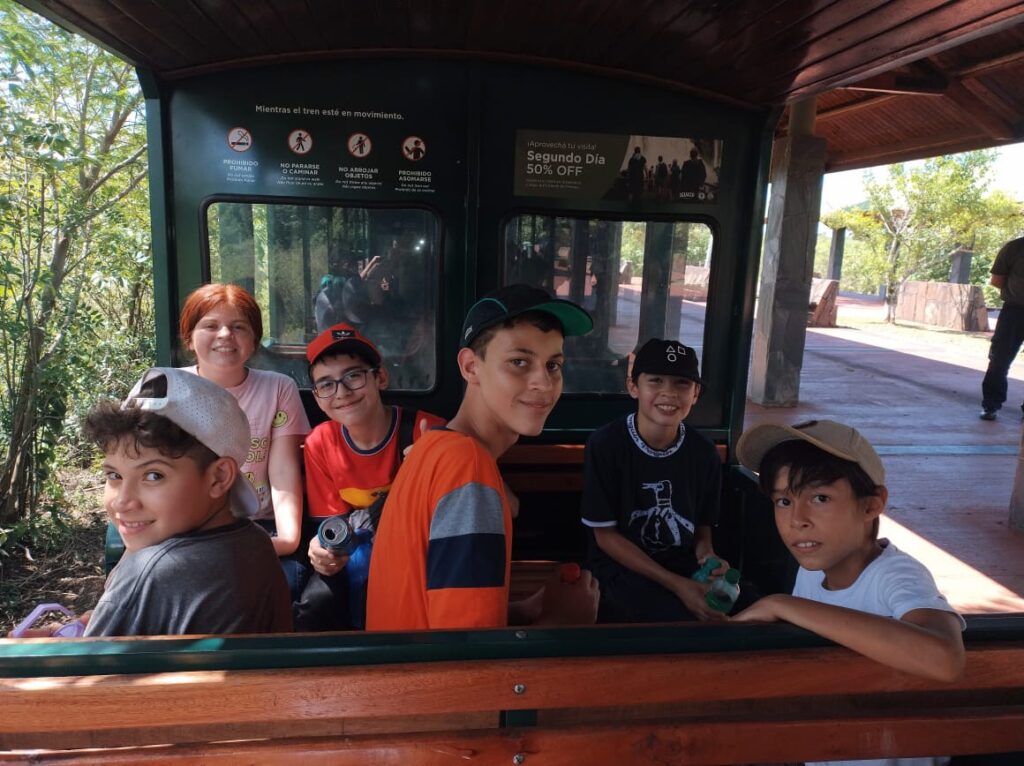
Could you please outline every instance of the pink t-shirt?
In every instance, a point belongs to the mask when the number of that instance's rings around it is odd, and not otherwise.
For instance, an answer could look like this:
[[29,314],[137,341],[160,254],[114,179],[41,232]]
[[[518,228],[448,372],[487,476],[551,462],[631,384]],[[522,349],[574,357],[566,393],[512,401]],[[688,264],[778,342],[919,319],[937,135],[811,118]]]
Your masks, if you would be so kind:
[[[241,469],[254,488],[260,503],[260,510],[253,518],[270,520],[274,518],[268,475],[270,446],[273,438],[296,435],[303,436],[309,433],[310,427],[296,384],[290,377],[277,372],[248,368],[247,378],[240,385],[226,389],[234,396],[249,420],[251,435],[250,446],[246,460]],[[191,373],[198,374],[196,365],[184,368]]]

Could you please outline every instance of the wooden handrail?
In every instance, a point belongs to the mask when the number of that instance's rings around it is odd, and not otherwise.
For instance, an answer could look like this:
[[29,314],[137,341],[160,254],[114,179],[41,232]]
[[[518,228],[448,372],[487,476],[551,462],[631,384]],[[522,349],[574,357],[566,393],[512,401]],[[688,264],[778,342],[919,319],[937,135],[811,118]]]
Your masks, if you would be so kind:
[[33,753],[32,763],[75,763],[84,766],[148,762],[172,763],[180,766],[274,764],[361,766],[372,763],[400,763],[404,766],[449,766],[454,763],[565,766],[594,763],[706,766],[725,763],[773,762],[842,757],[852,754],[876,758],[901,755],[968,754],[981,751],[1006,752],[1024,747],[1024,712],[1019,707],[986,716],[928,716],[848,717],[825,720],[725,721],[649,722],[630,724],[480,731],[455,731],[320,738],[279,739],[66,753]]
[[[940,684],[904,674],[840,648],[667,655],[490,660],[288,669],[179,672],[149,674],[0,679],[0,749],[115,747],[237,739],[285,740],[306,736],[346,736],[440,730],[461,739],[468,730],[497,727],[499,711],[538,711],[541,727],[553,727],[552,748],[565,745],[576,736],[565,725],[588,726],[605,734],[621,724],[634,733],[667,727],[664,736],[682,736],[681,723],[699,721],[728,740],[724,718],[765,734],[791,726],[852,732],[839,736],[836,757],[861,753],[868,719],[884,719],[899,734],[895,742],[941,742],[938,752],[949,753],[936,722],[971,722],[972,731],[996,732],[1009,716],[1024,721],[1024,645],[990,644],[969,649],[965,676],[955,684]],[[1015,734],[979,743],[1002,742],[1009,749],[1024,748],[1024,726],[1014,725]],[[747,760],[782,760],[822,755],[812,748],[792,756],[758,755]],[[417,751],[416,735],[410,734],[409,752]],[[603,762],[649,762],[610,757]],[[606,747],[617,750],[609,733]],[[497,743],[507,737],[491,733]]]

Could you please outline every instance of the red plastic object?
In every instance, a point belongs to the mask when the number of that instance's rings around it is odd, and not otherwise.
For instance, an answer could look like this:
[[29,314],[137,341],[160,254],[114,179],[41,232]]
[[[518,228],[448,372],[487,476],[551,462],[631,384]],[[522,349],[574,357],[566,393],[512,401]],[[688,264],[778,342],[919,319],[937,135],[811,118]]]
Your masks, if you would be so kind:
[[561,565],[560,569],[562,582],[570,584],[578,582],[582,573],[581,567],[577,563],[572,562]]

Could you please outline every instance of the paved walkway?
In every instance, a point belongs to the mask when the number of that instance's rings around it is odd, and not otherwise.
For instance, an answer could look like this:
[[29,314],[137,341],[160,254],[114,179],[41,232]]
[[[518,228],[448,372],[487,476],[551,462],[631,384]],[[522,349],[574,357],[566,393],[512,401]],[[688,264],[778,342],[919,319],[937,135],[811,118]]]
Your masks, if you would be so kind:
[[790,424],[824,416],[854,425],[875,445],[886,463],[890,500],[880,533],[927,564],[950,601],[965,613],[1024,612],[1024,532],[1012,530],[1008,523],[1008,507],[1021,437],[1019,402],[1024,401],[1024,363],[1018,361],[1011,373],[1009,399],[996,422],[979,421],[981,380],[987,361],[983,335],[972,340],[962,334],[935,332],[891,332],[883,325],[848,325],[852,318],[884,319],[884,308],[872,301],[840,300],[838,328],[808,330],[798,408],[764,408],[748,402],[745,425],[775,420]]

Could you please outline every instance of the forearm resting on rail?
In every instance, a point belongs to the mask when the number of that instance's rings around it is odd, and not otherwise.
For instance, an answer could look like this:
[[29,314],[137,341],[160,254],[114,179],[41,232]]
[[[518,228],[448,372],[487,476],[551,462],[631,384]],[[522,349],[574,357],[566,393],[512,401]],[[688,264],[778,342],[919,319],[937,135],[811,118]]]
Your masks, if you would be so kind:
[[915,609],[898,620],[787,595],[772,595],[762,599],[733,618],[738,621],[766,621],[783,620],[799,626],[884,664],[906,672],[942,681],[955,681],[963,674],[965,656],[959,621],[954,614],[932,609]]

